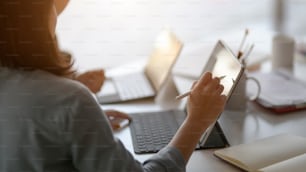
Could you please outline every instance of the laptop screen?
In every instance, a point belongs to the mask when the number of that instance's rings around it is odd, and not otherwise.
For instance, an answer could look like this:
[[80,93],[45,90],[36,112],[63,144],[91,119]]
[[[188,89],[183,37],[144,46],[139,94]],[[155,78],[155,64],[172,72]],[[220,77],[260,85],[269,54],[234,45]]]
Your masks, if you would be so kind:
[[146,74],[153,86],[156,91],[159,91],[161,87],[165,82],[164,82],[167,78],[168,77],[172,67],[174,64],[177,58],[178,57],[183,45],[182,44],[175,35],[175,34],[167,30],[163,30],[159,35],[155,43],[153,51],[149,60],[145,68],[145,72]]

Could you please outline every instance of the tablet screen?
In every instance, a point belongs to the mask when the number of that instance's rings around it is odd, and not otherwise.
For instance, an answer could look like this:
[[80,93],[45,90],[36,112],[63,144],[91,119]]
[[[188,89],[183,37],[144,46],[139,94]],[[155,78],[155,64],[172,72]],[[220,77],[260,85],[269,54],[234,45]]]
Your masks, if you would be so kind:
[[215,64],[214,64],[212,69],[212,73],[214,77],[225,77],[219,82],[224,86],[224,90],[222,94],[227,95],[225,96],[230,97],[230,95],[235,86],[236,80],[237,82],[240,77],[240,76],[243,71],[243,66],[239,61],[235,55],[230,51],[230,49],[225,46],[225,44],[220,41],[216,44],[216,45],[212,53],[210,58],[214,58],[215,60]]

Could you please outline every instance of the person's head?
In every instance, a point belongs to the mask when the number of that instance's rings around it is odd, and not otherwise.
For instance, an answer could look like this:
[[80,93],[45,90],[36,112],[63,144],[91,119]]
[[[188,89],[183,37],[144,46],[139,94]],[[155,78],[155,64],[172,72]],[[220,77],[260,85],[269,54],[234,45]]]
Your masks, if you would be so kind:
[[71,63],[67,63],[66,59],[60,56],[55,38],[55,30],[57,14],[56,9],[54,4],[54,0],[1,0],[0,5],[0,65],[5,67],[12,68],[30,70],[38,69],[48,71],[57,75],[67,75],[71,73]]

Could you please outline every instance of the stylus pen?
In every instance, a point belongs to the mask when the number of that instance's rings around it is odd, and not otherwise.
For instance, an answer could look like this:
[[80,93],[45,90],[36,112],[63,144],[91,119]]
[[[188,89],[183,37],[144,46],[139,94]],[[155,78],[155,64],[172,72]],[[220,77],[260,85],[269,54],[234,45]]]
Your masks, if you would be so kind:
[[243,63],[245,63],[247,58],[248,58],[254,47],[254,44],[252,44],[250,48],[248,50],[246,54],[242,57],[241,57],[240,61]]
[[240,59],[243,54],[242,49],[247,36],[249,32],[248,28],[247,30],[246,28],[245,33],[243,37],[242,41],[238,50],[237,58]]
[[[187,92],[178,96],[176,96],[176,100],[179,100],[189,95],[190,95],[191,91],[191,90]],[[224,79],[226,76],[225,75],[218,78],[221,80]]]

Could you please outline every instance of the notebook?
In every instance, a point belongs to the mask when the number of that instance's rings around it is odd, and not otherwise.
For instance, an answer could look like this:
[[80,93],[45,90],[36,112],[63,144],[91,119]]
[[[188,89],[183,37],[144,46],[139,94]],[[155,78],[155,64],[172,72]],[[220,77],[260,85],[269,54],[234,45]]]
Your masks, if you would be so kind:
[[[97,96],[98,101],[103,104],[119,102],[132,100],[153,97],[157,94],[160,89],[164,86],[166,82],[169,77],[171,69],[180,53],[183,45],[174,33],[168,30],[164,29],[158,36],[152,53],[143,71],[113,77],[105,81],[108,85],[103,86],[101,92],[98,93]],[[103,91],[108,87],[113,88],[114,92],[111,94],[105,94]]]
[[306,168],[306,138],[303,137],[285,134],[274,136],[266,138],[249,143],[238,145],[215,151],[214,155],[233,165],[234,165],[246,171],[259,172],[304,172]]
[[[184,110],[172,110],[168,111],[146,112],[141,113],[129,114],[132,116],[133,120],[130,126],[133,144],[135,153],[145,153],[156,152],[163,147],[166,146],[177,130],[182,122],[185,118],[187,114]],[[208,61],[214,61],[213,65],[208,67],[209,71],[213,71],[212,72],[214,76],[227,76],[220,81],[224,86],[224,94],[227,95],[227,99],[229,98],[232,92],[239,80],[244,68],[233,53],[230,50],[222,41],[218,41],[210,57],[211,59]],[[199,142],[198,148],[208,148],[223,147],[227,145],[226,140],[220,127],[218,125],[216,120],[206,131]],[[211,136],[211,132],[214,132],[213,136],[214,141],[208,145],[206,143]]]
[[[294,77],[294,75],[286,70],[279,70],[266,73],[264,72],[257,72],[249,73],[249,75],[257,79],[260,83],[261,87],[261,91],[259,96],[256,100],[257,103],[266,108],[278,113],[282,113],[294,111],[299,110],[306,109],[306,83],[303,82]],[[254,86],[250,83],[248,83],[248,94],[253,94]]]

